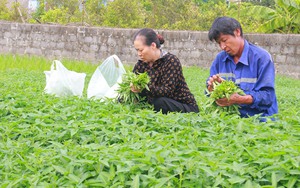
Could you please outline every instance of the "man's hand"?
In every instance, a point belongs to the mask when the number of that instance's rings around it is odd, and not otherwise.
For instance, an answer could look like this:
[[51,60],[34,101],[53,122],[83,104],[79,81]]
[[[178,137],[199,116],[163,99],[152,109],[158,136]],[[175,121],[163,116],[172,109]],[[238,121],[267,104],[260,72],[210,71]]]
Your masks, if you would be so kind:
[[253,103],[253,99],[251,95],[240,95],[236,93],[235,93],[231,95],[229,99],[227,98],[223,98],[216,100],[216,104],[222,107],[229,106],[236,104],[251,104]]
[[220,74],[216,74],[216,75],[211,76],[207,82],[208,86],[207,88],[209,92],[212,92],[214,90],[213,83],[216,82],[220,83],[225,79],[223,79],[218,75]]

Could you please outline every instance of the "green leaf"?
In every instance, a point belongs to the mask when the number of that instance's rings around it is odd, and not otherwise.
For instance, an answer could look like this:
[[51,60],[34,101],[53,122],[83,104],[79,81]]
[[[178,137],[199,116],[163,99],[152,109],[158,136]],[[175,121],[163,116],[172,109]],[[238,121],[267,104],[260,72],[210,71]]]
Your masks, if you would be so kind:
[[55,170],[60,173],[63,174],[63,175],[67,173],[67,170],[64,168],[60,166],[54,165],[52,165]]
[[247,181],[243,187],[244,188],[253,188],[254,187],[251,181],[249,180],[247,180]]
[[73,174],[69,174],[68,177],[70,180],[76,183],[79,183],[80,182],[80,178],[77,176]]
[[140,186],[139,179],[139,175],[136,175],[133,179],[133,181],[131,187],[135,188],[139,188]]
[[158,179],[157,181],[160,182],[154,187],[156,188],[160,188],[164,186],[164,184],[165,184],[171,179],[176,176],[174,175],[172,176]]
[[220,184],[221,186],[224,181],[224,177],[223,179],[221,175],[217,176],[217,177],[214,183],[213,187],[218,187]]
[[[299,147],[300,118],[299,105],[300,81],[276,75],[276,89],[280,110],[277,121],[270,121],[260,124],[257,117],[241,118],[237,115],[229,114],[216,108],[221,114],[214,113],[205,107],[206,100],[214,105],[213,99],[202,94],[206,85],[199,84],[199,80],[205,81],[209,71],[195,67],[183,67],[186,79],[199,104],[200,113],[172,113],[165,115],[153,112],[149,106],[139,108],[135,105],[116,103],[112,101],[103,102],[74,97],[66,98],[58,98],[42,94],[45,83],[45,78],[42,71],[49,68],[49,60],[40,62],[39,58],[33,57],[0,55],[0,183],[1,187],[130,187],[139,183],[139,187],[249,187],[257,188],[262,187],[270,187],[277,182],[277,187],[297,187],[299,183]],[[66,65],[75,70],[87,72],[87,76],[91,76],[97,66],[73,61]],[[1,113],[1,108],[5,110],[4,114]]]
[[289,188],[293,188],[296,183],[298,179],[297,177],[291,177],[287,180],[289,180],[286,187]]
[[242,177],[236,176],[234,176],[229,179],[227,180],[232,184],[236,184],[237,183],[241,184],[246,181],[246,179]]
[[273,187],[277,187],[277,180],[276,173],[274,172],[272,172],[272,185]]

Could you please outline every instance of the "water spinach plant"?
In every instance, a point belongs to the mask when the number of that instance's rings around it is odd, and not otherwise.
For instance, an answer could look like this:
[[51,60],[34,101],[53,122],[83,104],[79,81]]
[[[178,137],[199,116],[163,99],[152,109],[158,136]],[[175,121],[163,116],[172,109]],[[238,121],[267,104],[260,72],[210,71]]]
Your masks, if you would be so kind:
[[[207,98],[204,94],[205,86],[205,81],[209,73],[197,67],[183,67],[185,78],[197,100],[200,109],[200,113],[172,113],[165,115],[146,108],[141,109],[132,104],[116,103],[112,101],[103,102],[96,100],[89,100],[85,97],[69,97],[59,98],[44,94],[45,78],[43,71],[49,69],[51,62],[41,58],[0,55],[0,187],[113,187],[117,188],[130,187],[136,188],[153,187],[180,187],[184,188],[197,187],[216,187],[273,188],[277,187],[292,188],[300,187],[300,96],[300,80],[277,76],[276,85],[279,107],[278,120],[260,123],[257,117],[241,118],[239,116],[207,111],[204,105]],[[79,70],[86,73],[88,82],[97,66],[79,62],[71,62],[63,64],[70,70]],[[199,80],[203,80],[203,84],[199,84]]]
[[150,78],[146,72],[138,74],[133,73],[133,72],[128,71],[123,75],[122,79],[122,83],[119,84],[119,89],[117,90],[118,94],[118,99],[123,103],[129,103],[133,104],[138,102],[142,100],[142,97],[137,93],[131,91],[131,87],[133,87],[137,90],[141,91],[144,89],[148,90],[149,91],[148,83],[150,82]]
[[230,106],[222,107],[218,106],[215,101],[222,98],[226,98],[229,100],[230,100],[230,96],[235,93],[239,94],[240,95],[245,95],[245,94],[233,81],[229,80],[223,80],[221,83],[217,82],[213,82],[213,86],[214,90],[210,92],[207,90],[206,89],[207,96],[208,94],[209,99],[207,103],[208,108],[212,108],[212,110],[220,113],[225,112],[226,112],[229,114],[239,114],[239,105],[235,104]]

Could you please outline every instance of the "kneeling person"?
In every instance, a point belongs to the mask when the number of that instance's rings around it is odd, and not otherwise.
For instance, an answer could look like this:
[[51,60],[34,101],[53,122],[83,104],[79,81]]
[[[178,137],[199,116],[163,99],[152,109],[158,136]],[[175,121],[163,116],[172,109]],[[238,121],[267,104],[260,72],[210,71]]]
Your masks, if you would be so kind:
[[134,39],[134,46],[140,58],[134,67],[133,72],[137,74],[147,72],[150,78],[149,87],[150,91],[145,90],[139,91],[132,87],[131,90],[138,93],[141,95],[146,97],[149,103],[154,105],[154,111],[161,111],[165,114],[169,112],[180,112],[184,113],[191,112],[199,112],[198,106],[194,97],[190,91],[183,75],[181,63],[176,56],[161,49],[161,44],[163,44],[164,40],[161,35],[157,35],[154,30],[146,28],[136,32]]

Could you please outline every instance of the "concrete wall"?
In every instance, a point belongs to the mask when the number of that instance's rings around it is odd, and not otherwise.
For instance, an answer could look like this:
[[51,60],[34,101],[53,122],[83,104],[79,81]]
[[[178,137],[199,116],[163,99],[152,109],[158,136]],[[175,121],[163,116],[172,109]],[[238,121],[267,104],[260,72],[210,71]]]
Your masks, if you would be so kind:
[[[96,63],[107,58],[110,55],[115,54],[119,56],[123,63],[135,63],[137,59],[137,55],[133,46],[132,38],[137,29],[119,29],[92,27],[49,25],[25,24],[5,22],[0,22],[0,53],[26,54],[33,55],[44,56],[50,59],[60,59],[64,58],[78,60],[83,60]],[[164,36],[165,40],[164,49],[171,52],[179,57],[184,66],[196,65],[201,67],[208,68],[215,56],[220,50],[216,44],[208,40],[207,36],[207,32],[185,31],[173,31],[159,30],[158,32]],[[300,35],[262,34],[248,34],[244,37],[251,42],[263,47],[270,52],[274,59],[277,73],[286,75],[300,79]]]

